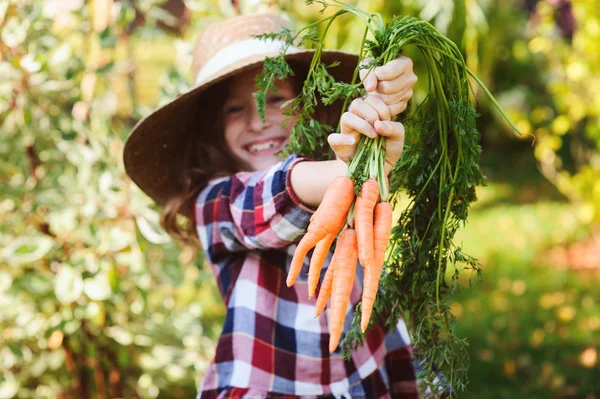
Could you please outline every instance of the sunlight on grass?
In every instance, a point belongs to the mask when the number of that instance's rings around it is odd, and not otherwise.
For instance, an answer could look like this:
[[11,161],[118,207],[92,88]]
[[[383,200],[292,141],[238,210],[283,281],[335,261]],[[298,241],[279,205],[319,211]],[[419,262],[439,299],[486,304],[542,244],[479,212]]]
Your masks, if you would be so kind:
[[456,234],[457,242],[463,242],[464,250],[468,253],[484,261],[494,252],[503,252],[506,257],[517,259],[527,259],[532,260],[539,250],[548,246],[564,244],[571,239],[578,233],[579,226],[573,222],[572,211],[569,205],[561,203],[549,202],[541,202],[537,204],[515,205],[502,205],[483,209],[474,207],[470,214],[469,223]]

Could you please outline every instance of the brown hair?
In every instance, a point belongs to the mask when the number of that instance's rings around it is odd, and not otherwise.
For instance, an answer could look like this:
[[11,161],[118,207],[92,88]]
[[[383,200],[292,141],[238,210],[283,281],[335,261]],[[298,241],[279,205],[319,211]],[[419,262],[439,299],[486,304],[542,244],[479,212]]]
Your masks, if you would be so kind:
[[[222,109],[228,93],[228,80],[207,90],[199,100],[196,107],[190,112],[194,115],[191,119],[193,128],[188,129],[187,143],[182,154],[183,160],[183,167],[181,171],[181,191],[167,200],[161,214],[161,225],[170,236],[184,245],[200,248],[194,217],[194,209],[196,200],[201,191],[206,187],[210,179],[222,176],[229,176],[244,170],[250,170],[249,166],[234,155],[225,142]],[[340,117],[341,104],[337,104],[327,107],[321,104],[317,111],[316,119],[331,126],[336,126]],[[297,94],[301,92],[303,83],[307,74],[307,65],[290,63],[295,73],[293,80]],[[206,134],[198,134],[198,129],[214,133]],[[202,101],[202,98],[209,97],[210,101]],[[204,107],[198,105],[202,102]]]

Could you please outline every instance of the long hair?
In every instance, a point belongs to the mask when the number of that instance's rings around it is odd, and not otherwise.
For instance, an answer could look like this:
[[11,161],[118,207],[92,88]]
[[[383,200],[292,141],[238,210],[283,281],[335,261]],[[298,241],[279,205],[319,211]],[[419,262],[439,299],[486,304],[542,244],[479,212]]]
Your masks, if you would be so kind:
[[[223,176],[230,176],[238,172],[251,170],[249,166],[234,155],[227,145],[224,136],[224,125],[222,109],[228,94],[228,81],[224,81],[207,90],[199,100],[197,107],[191,113],[191,123],[183,150],[183,167],[181,171],[181,191],[167,200],[161,214],[161,225],[172,238],[184,245],[200,248],[194,217],[195,200],[211,179]],[[321,104],[315,116],[319,121],[335,127],[338,122],[341,108],[340,104],[326,107]],[[307,67],[302,64],[289,63],[295,72],[293,80],[296,94],[300,93],[307,74]],[[211,99],[202,103],[210,105],[203,108],[199,104],[203,97]],[[198,132],[199,128],[211,134],[202,134]]]

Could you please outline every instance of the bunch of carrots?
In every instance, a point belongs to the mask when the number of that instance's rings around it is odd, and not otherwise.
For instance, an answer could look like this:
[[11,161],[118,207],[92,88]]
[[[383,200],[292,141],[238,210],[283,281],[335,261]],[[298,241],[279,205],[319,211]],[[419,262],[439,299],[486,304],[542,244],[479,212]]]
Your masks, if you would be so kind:
[[[386,156],[382,137],[372,139],[364,137],[360,143],[357,153],[350,164],[348,176],[338,176],[330,184],[319,207],[312,217],[306,233],[298,245],[293,257],[287,279],[288,287],[294,284],[301,270],[307,253],[314,248],[309,267],[308,282],[308,297],[312,298],[317,287],[323,264],[336,237],[337,243],[332,259],[322,282],[316,304],[316,318],[321,314],[330,298],[330,334],[329,351],[334,352],[339,343],[356,272],[357,262],[361,263],[364,268],[364,276],[362,300],[361,329],[363,333],[367,329],[377,294],[379,282],[392,227],[392,206],[387,200],[387,178],[383,177],[383,161]],[[356,182],[352,177],[364,164],[360,161],[365,156],[371,160],[367,164],[368,179],[363,182],[358,197],[355,192]]]

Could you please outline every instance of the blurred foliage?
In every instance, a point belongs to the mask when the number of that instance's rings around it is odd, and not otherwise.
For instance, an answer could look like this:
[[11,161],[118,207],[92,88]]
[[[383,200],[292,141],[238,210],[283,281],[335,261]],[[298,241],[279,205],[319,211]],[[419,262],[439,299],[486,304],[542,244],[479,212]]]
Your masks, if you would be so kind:
[[57,398],[160,397],[194,397],[198,377],[209,361],[216,324],[210,319],[221,316],[222,310],[210,311],[212,286],[200,284],[211,274],[195,266],[196,255],[192,250],[178,251],[158,225],[158,213],[125,176],[121,159],[124,139],[137,113],[130,74],[134,67],[128,55],[131,27],[137,12],[147,16],[138,34],[155,35],[160,13],[150,12],[158,7],[155,1],[140,2],[136,10],[127,3],[70,1],[66,2],[21,1],[0,3],[1,44],[0,85],[1,138],[0,145],[0,178],[2,182],[0,250],[0,336],[0,398]]
[[[190,87],[190,49],[198,30],[219,16],[271,9],[284,11],[301,24],[320,18],[319,7],[293,0],[265,1],[186,0],[187,13],[174,19],[169,7],[177,1],[153,0],[0,0],[0,371],[0,398],[115,398],[192,397],[210,359],[220,328],[224,310],[208,268],[203,268],[201,253],[176,247],[158,225],[158,209],[126,178],[121,159],[124,140],[135,121]],[[577,388],[589,394],[588,376],[598,370],[597,352],[600,343],[583,344],[593,334],[598,337],[597,297],[584,293],[592,287],[556,274],[542,287],[535,282],[548,276],[542,272],[514,274],[527,268],[546,245],[562,245],[582,237],[580,224],[600,219],[599,131],[599,64],[600,8],[592,1],[573,1],[574,30],[559,7],[565,1],[419,0],[354,0],[359,7],[384,15],[409,14],[429,20],[464,49],[467,61],[524,131],[536,135],[535,154],[544,175],[578,206],[580,219],[575,219],[569,205],[557,201],[563,198],[547,184],[541,189],[515,170],[535,170],[534,165],[506,169],[506,160],[497,160],[489,171],[493,183],[497,168],[508,174],[479,193],[482,201],[470,219],[475,229],[465,232],[465,240],[484,261],[508,268],[510,276],[489,275],[499,289],[534,292],[525,305],[541,309],[538,317],[523,323],[517,338],[526,344],[506,347],[494,342],[480,343],[476,330],[512,324],[495,320],[513,316],[503,307],[471,313],[468,303],[494,301],[496,288],[476,287],[464,300],[460,327],[473,343],[473,391],[485,397],[515,397],[505,391],[497,395],[487,394],[482,384],[496,377],[481,372],[521,371],[521,365],[536,364],[530,373],[548,375],[551,382],[531,394],[564,392],[555,387],[557,370],[583,364],[586,380]],[[579,337],[565,358],[547,370],[555,358],[528,350],[526,342],[554,316],[570,318],[568,334]],[[518,142],[487,103],[478,104],[485,148]],[[355,51],[362,30],[349,19],[336,26],[327,46]],[[561,290],[573,281],[574,291],[556,306],[544,307],[549,294]],[[540,222],[561,214],[558,222],[569,225],[552,229]],[[505,352],[502,362],[489,361],[488,351]],[[504,242],[530,236],[507,252]],[[531,204],[550,191],[549,204]],[[565,337],[556,326],[552,346]],[[414,93],[417,98],[425,93],[422,80]],[[521,379],[507,383],[518,392]],[[506,227],[505,234],[494,234],[497,225]],[[415,57],[417,75],[423,67]],[[572,386],[570,373],[562,382]],[[507,202],[513,206],[505,216]]]
[[538,93],[529,93],[522,109],[522,124],[537,137],[535,155],[539,162],[541,171],[565,196],[578,205],[578,216],[586,223],[600,223],[600,95],[600,18],[600,7],[596,0],[574,0],[571,5],[564,1],[553,2],[561,7],[553,7],[547,2],[539,2],[527,36],[527,49],[519,49],[524,55],[529,49],[529,56],[538,71],[538,80],[544,87],[545,96]]

